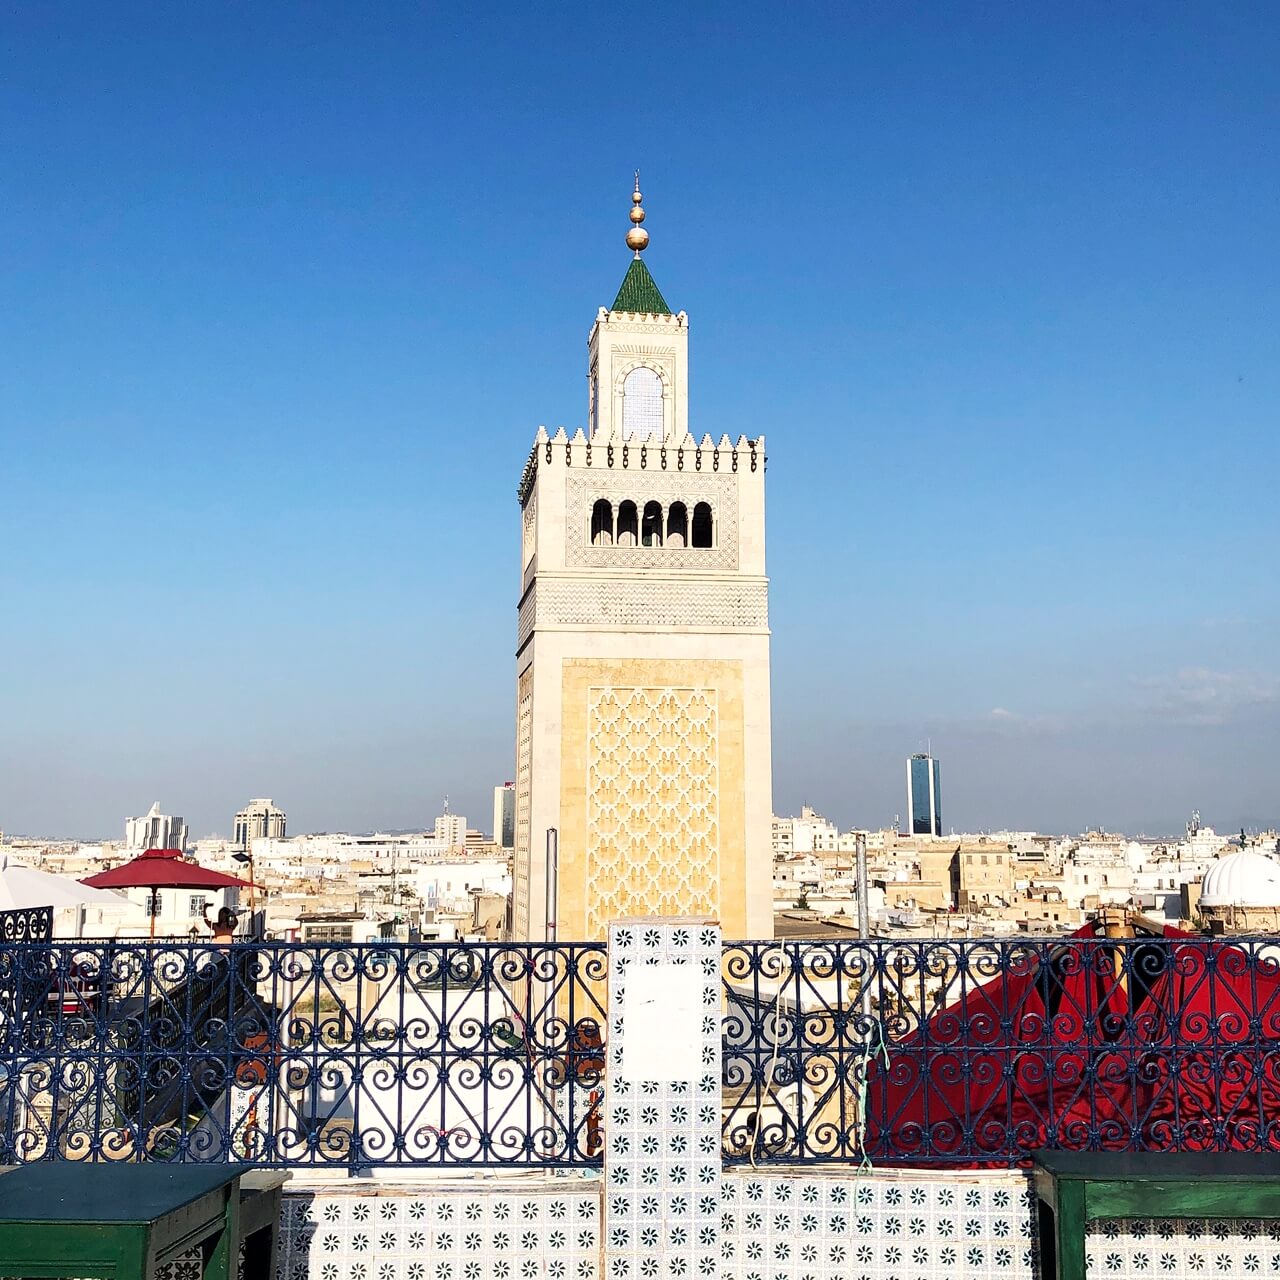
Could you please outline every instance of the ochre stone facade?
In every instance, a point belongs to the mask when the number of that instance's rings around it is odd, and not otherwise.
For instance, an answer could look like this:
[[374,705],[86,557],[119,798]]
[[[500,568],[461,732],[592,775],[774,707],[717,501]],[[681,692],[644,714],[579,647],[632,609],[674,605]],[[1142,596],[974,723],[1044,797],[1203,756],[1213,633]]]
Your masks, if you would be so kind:
[[746,815],[742,663],[704,660],[568,659],[563,663],[560,813],[560,917],[562,936],[601,937],[611,920],[642,915],[695,914],[718,918],[735,937],[747,932],[743,848]]

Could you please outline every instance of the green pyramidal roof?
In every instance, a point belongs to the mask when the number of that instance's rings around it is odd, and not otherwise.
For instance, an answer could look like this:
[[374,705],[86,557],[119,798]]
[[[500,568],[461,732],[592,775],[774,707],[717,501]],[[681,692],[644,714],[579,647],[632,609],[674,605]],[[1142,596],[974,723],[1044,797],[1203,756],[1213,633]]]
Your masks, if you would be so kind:
[[611,311],[647,314],[670,315],[671,311],[642,259],[637,256],[633,259],[616,296]]

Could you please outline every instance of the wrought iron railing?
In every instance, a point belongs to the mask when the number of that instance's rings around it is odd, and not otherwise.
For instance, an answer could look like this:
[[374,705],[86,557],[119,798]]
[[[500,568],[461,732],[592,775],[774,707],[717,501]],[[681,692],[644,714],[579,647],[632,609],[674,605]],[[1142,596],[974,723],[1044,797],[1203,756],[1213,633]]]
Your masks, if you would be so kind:
[[272,942],[230,946],[132,941],[21,943],[0,947],[0,1164],[52,1158],[84,1159],[249,1160],[261,1165],[374,1166],[578,1166],[599,1163],[606,950],[597,944],[297,944]]
[[726,943],[722,975],[725,1007],[723,1141],[725,1160],[894,1164],[1014,1164],[1038,1146],[1122,1150],[1280,1149],[1280,939],[1183,938],[1149,939],[847,941]]
[[53,911],[51,907],[31,907],[0,911],[0,944],[46,940],[52,936]]
[[[601,1163],[608,963],[604,944],[311,944],[45,940],[0,944],[0,1165],[40,1159],[246,1160],[273,1166],[584,1167]],[[1014,1165],[1037,1146],[1095,1149],[1280,1149],[1280,939],[844,940],[726,943],[723,958],[723,1151],[726,1161]]]

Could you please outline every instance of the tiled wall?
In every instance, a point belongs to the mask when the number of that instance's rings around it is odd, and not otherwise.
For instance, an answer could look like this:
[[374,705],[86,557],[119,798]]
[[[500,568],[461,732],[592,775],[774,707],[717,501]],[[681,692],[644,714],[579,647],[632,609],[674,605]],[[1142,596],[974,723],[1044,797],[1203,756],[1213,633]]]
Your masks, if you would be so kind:
[[1280,1276],[1280,1220],[1257,1221],[1173,1220],[1145,1220],[1103,1221],[1091,1223],[1086,1242],[1087,1274],[1100,1280],[1217,1280],[1230,1276],[1231,1280]]
[[[605,1131],[606,1280],[714,1280],[718,1270],[721,1183],[719,1085],[721,1052],[719,974],[721,947],[719,929],[699,922],[645,923],[613,926],[610,931],[610,1029]],[[662,1016],[657,1027],[641,1028],[641,1015],[628,1019],[637,968],[657,969],[689,983],[681,1011]],[[690,1039],[693,1043],[685,1061],[668,1070]]]
[[473,1189],[434,1189],[428,1184],[380,1188],[369,1184],[290,1192],[284,1200],[278,1280],[598,1280],[600,1273],[600,1203],[598,1183],[564,1179],[552,1185],[536,1184],[495,1194],[478,1181]]
[[860,1177],[834,1177],[824,1174],[747,1172],[727,1175],[723,1180],[722,1273],[726,1280],[885,1280],[891,1277],[936,1277],[962,1275],[968,1280],[999,1276],[1014,1280],[1031,1280],[1035,1267],[1033,1215],[1026,1179],[1017,1175],[908,1177],[872,1174]]
[[[979,1280],[1032,1280],[1036,1275],[1034,1220],[1026,1180],[1018,1175],[904,1175],[881,1171],[859,1178],[747,1170],[722,1176],[718,1219],[700,1224],[693,1194],[678,1190],[639,1193],[654,1200],[654,1215],[639,1205],[610,1230],[625,1229],[615,1251],[638,1275],[689,1274],[686,1245],[696,1250],[691,1274],[734,1280]],[[285,1198],[279,1280],[608,1280],[601,1261],[611,1253],[601,1230],[601,1182],[553,1179],[555,1185],[528,1185],[519,1190],[477,1183],[475,1189],[351,1184],[313,1190],[291,1189]],[[1280,1222],[1144,1221],[1091,1223],[1087,1250],[1089,1275],[1100,1280],[1255,1280],[1280,1276]],[[194,1264],[174,1271],[174,1280],[199,1280]],[[696,1241],[669,1240],[683,1222]]]

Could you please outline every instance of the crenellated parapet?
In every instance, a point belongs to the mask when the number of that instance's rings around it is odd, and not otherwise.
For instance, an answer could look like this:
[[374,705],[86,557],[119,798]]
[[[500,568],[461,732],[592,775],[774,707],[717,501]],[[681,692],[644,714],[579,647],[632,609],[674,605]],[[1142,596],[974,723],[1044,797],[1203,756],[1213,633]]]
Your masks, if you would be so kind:
[[656,440],[644,441],[600,442],[589,438],[580,427],[570,437],[562,426],[552,436],[541,426],[522,473],[516,497],[522,506],[533,488],[539,467],[556,465],[613,470],[699,472],[738,474],[740,470],[763,473],[766,461],[764,435],[751,439],[741,434],[736,442],[724,433],[718,442],[707,433],[700,440],[688,433],[679,444]]

